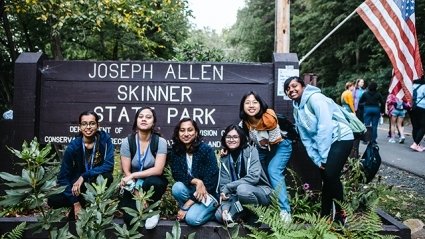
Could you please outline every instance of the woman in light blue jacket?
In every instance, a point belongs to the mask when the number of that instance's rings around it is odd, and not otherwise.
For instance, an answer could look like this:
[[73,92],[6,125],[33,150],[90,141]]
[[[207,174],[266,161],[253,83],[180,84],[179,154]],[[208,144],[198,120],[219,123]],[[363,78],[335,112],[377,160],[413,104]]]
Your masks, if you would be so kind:
[[284,90],[287,96],[293,100],[294,114],[295,123],[303,143],[309,156],[320,169],[323,183],[322,187],[321,216],[327,216],[331,215],[333,220],[344,224],[346,220],[346,216],[344,211],[336,201],[343,202],[343,186],[340,180],[341,172],[350,154],[353,144],[354,135],[347,122],[343,122],[335,119],[346,119],[337,104],[331,99],[322,94],[319,88],[311,85],[306,85],[302,79],[298,77],[290,77],[285,81]]

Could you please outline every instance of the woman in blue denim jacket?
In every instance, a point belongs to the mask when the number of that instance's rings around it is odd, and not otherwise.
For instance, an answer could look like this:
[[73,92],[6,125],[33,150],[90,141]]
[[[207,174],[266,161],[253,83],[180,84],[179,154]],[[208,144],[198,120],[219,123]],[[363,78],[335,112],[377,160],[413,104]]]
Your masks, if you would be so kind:
[[200,131],[195,121],[189,118],[183,118],[174,129],[172,150],[170,156],[170,164],[173,178],[176,182],[172,187],[172,194],[179,204],[179,210],[177,214],[177,220],[181,221],[185,220],[188,225],[197,226],[204,224],[212,218],[218,204],[216,190],[219,172],[217,160],[213,149],[207,144],[201,141]]

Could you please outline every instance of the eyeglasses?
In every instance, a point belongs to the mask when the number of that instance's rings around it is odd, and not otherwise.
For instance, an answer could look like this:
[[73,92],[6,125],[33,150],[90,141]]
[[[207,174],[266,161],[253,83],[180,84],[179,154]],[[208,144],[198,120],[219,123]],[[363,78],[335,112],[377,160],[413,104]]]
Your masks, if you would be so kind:
[[86,121],[80,123],[80,128],[81,128],[83,129],[88,127],[89,126],[92,128],[96,126],[97,126],[97,122],[93,121],[89,122],[84,122]]
[[239,136],[237,135],[232,135],[234,136],[229,135],[224,138],[228,141],[234,140],[238,140],[239,138]]

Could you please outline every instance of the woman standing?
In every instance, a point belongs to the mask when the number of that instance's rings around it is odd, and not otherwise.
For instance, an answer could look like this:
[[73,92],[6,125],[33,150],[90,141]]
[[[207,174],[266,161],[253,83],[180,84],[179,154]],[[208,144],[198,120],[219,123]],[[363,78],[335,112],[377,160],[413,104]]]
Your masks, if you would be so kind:
[[421,146],[421,142],[425,134],[425,95],[425,80],[415,80],[413,86],[413,99],[414,103],[413,104],[415,107],[410,111],[410,115],[412,126],[412,135],[414,142],[410,147],[414,151],[420,152],[424,151],[424,147]]
[[377,82],[371,82],[368,87],[368,90],[364,92],[358,103],[364,105],[364,124],[367,126],[372,127],[372,132],[371,139],[372,143],[377,144],[377,129],[379,122],[380,117],[384,114],[385,106],[384,100],[381,94],[377,90]]
[[320,168],[322,183],[321,216],[327,216],[331,215],[333,220],[344,224],[346,220],[346,216],[344,211],[336,201],[343,202],[343,186],[340,180],[341,172],[351,151],[354,137],[353,133],[348,124],[337,121],[336,118],[344,118],[343,114],[334,101],[321,93],[320,89],[314,86],[308,85],[299,77],[289,77],[284,84],[284,90],[287,96],[293,100],[294,114],[295,122],[302,141],[310,158]]
[[85,205],[85,201],[81,193],[86,192],[85,182],[90,183],[94,181],[100,175],[107,179],[109,184],[113,181],[112,173],[114,165],[114,148],[110,136],[106,132],[98,130],[99,126],[99,117],[94,111],[85,111],[80,114],[79,119],[79,127],[80,131],[76,137],[70,142],[65,151],[63,157],[60,170],[57,181],[60,186],[66,186],[64,192],[50,196],[48,199],[48,205],[53,208],[68,207],[72,208],[68,217],[71,219],[77,219],[78,214]]
[[388,142],[391,143],[396,143],[395,136],[395,129],[397,128],[398,131],[400,136],[399,141],[400,144],[403,144],[405,140],[403,123],[407,110],[405,109],[410,108],[410,104],[403,102],[403,100],[398,99],[394,94],[390,93],[387,98],[386,102],[389,118],[390,116],[390,134],[391,136]]
[[172,150],[170,157],[170,164],[173,177],[176,182],[172,187],[172,194],[179,204],[179,210],[177,214],[177,220],[181,221],[184,220],[188,225],[195,226],[199,226],[205,223],[212,218],[218,204],[217,200],[218,196],[216,192],[219,171],[216,157],[213,149],[201,140],[200,130],[195,121],[189,118],[182,118],[174,129]]
[[228,153],[221,158],[220,177],[219,183],[220,201],[222,202],[215,214],[216,219],[220,222],[227,221],[231,221],[233,216],[241,210],[237,207],[233,204],[238,201],[243,205],[251,204],[254,205],[268,205],[270,202],[270,194],[272,191],[266,175],[262,168],[256,147],[247,145],[247,137],[241,128],[237,125],[230,125],[225,130],[221,140],[223,147]]
[[272,109],[268,109],[268,106],[264,100],[256,93],[252,91],[243,96],[240,103],[240,118],[242,121],[242,126],[252,143],[255,144],[259,152],[260,161],[264,170],[267,174],[273,188],[278,194],[278,199],[280,210],[280,215],[283,221],[287,222],[291,220],[290,209],[285,180],[284,171],[291,155],[292,149],[291,141],[283,138],[278,123],[277,117],[275,113]]
[[357,118],[358,117],[363,123],[363,106],[359,104],[360,99],[364,92],[364,83],[365,85],[364,79],[357,79],[355,85],[354,91],[353,92],[354,102],[354,106]]
[[[167,146],[166,140],[158,135],[154,129],[157,120],[155,111],[149,107],[143,107],[136,112],[133,124],[133,134],[123,140],[120,151],[121,159],[121,165],[124,176],[121,181],[120,186],[123,187],[130,182],[135,182],[134,194],[141,190],[146,191],[153,187],[154,192],[150,200],[154,202],[159,201],[165,192],[168,182],[163,173],[164,167],[166,162]],[[136,209],[136,204],[131,191],[123,190],[123,195],[120,204],[121,207],[127,207]],[[158,214],[146,219],[145,226],[146,229],[154,229],[158,223],[160,216]],[[128,226],[133,218],[124,211],[124,221]],[[152,140],[156,140],[155,145],[157,145],[156,149],[150,148]],[[132,145],[136,146],[132,151]],[[149,205],[143,205],[146,207]]]

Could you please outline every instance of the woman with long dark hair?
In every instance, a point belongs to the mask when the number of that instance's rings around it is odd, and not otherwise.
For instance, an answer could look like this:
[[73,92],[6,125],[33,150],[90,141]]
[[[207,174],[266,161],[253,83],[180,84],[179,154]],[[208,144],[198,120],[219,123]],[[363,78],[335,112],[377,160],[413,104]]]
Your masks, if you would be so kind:
[[218,204],[218,196],[216,192],[219,171],[216,157],[213,149],[207,144],[202,141],[199,128],[196,122],[189,118],[182,118],[174,129],[172,150],[170,156],[170,164],[173,177],[176,182],[172,187],[172,194],[179,204],[179,210],[177,214],[177,220],[184,221],[189,225],[194,226],[202,225],[212,218]]
[[343,186],[340,179],[341,172],[350,154],[353,144],[354,135],[347,122],[345,123],[336,120],[345,118],[338,105],[331,99],[322,94],[319,88],[311,85],[306,85],[304,81],[299,77],[289,77],[284,84],[284,92],[293,102],[294,117],[296,126],[303,144],[310,158],[320,169],[322,181],[321,210],[321,216],[330,216],[333,220],[344,224],[346,221],[346,214],[339,204],[344,201],[343,190]]
[[[149,107],[143,107],[136,112],[133,125],[133,133],[122,142],[120,151],[121,157],[121,165],[124,176],[121,181],[120,186],[124,187],[130,183],[134,183],[134,189],[130,191],[123,189],[123,196],[120,203],[122,207],[128,207],[136,209],[136,203],[133,197],[133,193],[137,194],[140,190],[147,191],[153,186],[154,193],[150,199],[153,203],[159,201],[165,192],[168,182],[163,173],[164,167],[166,162],[167,148],[167,143],[165,139],[161,137],[155,129],[157,119],[155,111]],[[145,229],[154,229],[158,223],[160,216],[157,214],[147,218],[145,225]],[[126,224],[130,224],[132,217],[124,211],[124,220]],[[151,145],[157,145],[155,149],[151,148]],[[135,146],[132,153],[132,145]],[[151,141],[157,141],[153,144]],[[146,207],[149,205],[143,205]]]

